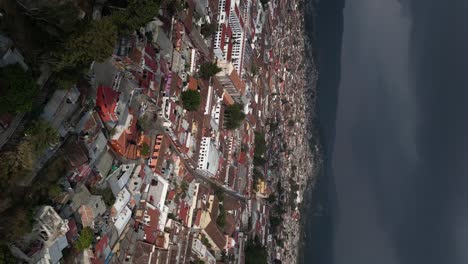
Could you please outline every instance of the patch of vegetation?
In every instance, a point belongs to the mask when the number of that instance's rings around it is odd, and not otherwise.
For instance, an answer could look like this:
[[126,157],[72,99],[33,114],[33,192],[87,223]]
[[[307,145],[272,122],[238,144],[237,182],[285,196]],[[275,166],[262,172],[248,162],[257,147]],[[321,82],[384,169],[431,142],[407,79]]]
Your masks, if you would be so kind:
[[225,125],[226,129],[233,130],[240,127],[246,116],[244,112],[243,111],[243,105],[238,103],[234,104],[226,107],[224,114]]
[[149,153],[150,149],[148,144],[147,143],[143,143],[141,149],[140,154],[141,152],[141,155],[145,157],[149,155]]
[[221,205],[219,205],[219,212],[216,221],[217,225],[221,227],[223,229],[226,224],[226,213],[223,206]]
[[54,201],[58,199],[62,193],[62,189],[58,184],[54,184],[50,186],[48,192],[49,198]]
[[212,249],[212,246],[208,239],[205,237],[204,236],[201,240],[202,244],[206,246],[208,249]]
[[38,87],[29,71],[25,71],[18,63],[0,68],[0,113],[14,113],[31,111],[33,101],[39,91]]
[[94,240],[94,234],[93,230],[89,227],[85,227],[80,233],[80,237],[79,238],[75,243],[75,248],[80,251],[84,250],[90,247],[90,246]]
[[26,131],[26,135],[27,135],[26,139],[30,141],[36,153],[40,153],[52,145],[58,143],[59,137],[57,130],[52,127],[48,122],[42,121],[33,121],[30,127]]
[[189,111],[196,111],[199,109],[201,102],[201,96],[199,92],[194,90],[187,90],[181,93],[181,97],[183,105],[184,108]]
[[210,62],[206,63],[204,63],[200,65],[200,68],[198,72],[199,77],[204,79],[208,79],[221,71],[221,68],[218,67],[216,63]]
[[65,42],[60,52],[57,56],[57,60],[55,64],[57,71],[67,70],[80,68],[89,65],[93,60],[100,62],[104,61],[112,55],[117,38],[117,27],[108,16],[97,21],[92,21],[83,29],[71,35]]
[[31,207],[17,207],[7,214],[6,218],[3,223],[5,227],[8,227],[8,231],[7,229],[6,232],[7,241],[16,241],[26,234],[31,232],[33,227],[34,221],[33,213],[34,209]]
[[214,194],[218,200],[218,201],[223,202],[224,200],[224,192],[221,187],[217,186],[218,185],[213,185],[214,193]]
[[213,23],[206,23],[201,26],[201,33],[205,38],[213,36],[217,29],[217,24]]
[[149,22],[158,14],[159,6],[158,1],[150,0],[144,1],[129,1],[128,6],[124,9],[119,9],[112,12],[111,17],[112,21],[117,28],[120,34],[129,34],[133,32],[143,26]]
[[137,120],[137,126],[140,131],[145,131],[149,128],[150,124],[150,122],[149,118],[147,114],[145,114]]
[[107,187],[108,188],[100,188],[94,187],[90,189],[90,192],[94,195],[101,195],[105,204],[109,207],[112,206],[115,202],[115,198],[113,194],[111,189]]
[[254,143],[255,147],[254,152],[254,165],[257,166],[264,166],[266,162],[266,160],[264,156],[266,152],[266,146],[265,133],[255,132],[255,138]]
[[265,248],[260,242],[257,236],[256,236],[254,240],[250,239],[247,243],[245,250],[245,263],[248,264],[262,264],[267,263],[267,252]]

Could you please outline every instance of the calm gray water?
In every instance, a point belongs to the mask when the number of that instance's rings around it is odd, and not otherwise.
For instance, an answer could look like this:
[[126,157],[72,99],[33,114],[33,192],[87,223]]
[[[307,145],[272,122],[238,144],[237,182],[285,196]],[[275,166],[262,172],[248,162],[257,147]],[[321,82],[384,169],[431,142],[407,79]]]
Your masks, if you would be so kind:
[[[308,235],[304,252],[304,263],[323,264],[423,264],[468,264],[468,162],[468,0],[346,0],[322,0],[315,4],[317,19],[314,24],[320,77],[319,82],[319,111],[322,140],[325,148],[325,168],[313,197],[316,210],[319,203],[323,211],[310,210],[305,228]],[[313,22],[308,18],[307,27],[311,30]]]

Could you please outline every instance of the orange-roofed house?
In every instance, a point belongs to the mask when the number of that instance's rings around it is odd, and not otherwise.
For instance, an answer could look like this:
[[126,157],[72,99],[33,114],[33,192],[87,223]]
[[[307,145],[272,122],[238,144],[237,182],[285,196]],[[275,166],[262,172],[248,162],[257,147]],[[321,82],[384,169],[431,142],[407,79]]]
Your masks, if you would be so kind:
[[107,86],[101,85],[98,88],[97,92],[96,105],[100,116],[103,122],[118,122],[119,118],[116,111],[119,100],[119,93],[115,91],[111,88]]

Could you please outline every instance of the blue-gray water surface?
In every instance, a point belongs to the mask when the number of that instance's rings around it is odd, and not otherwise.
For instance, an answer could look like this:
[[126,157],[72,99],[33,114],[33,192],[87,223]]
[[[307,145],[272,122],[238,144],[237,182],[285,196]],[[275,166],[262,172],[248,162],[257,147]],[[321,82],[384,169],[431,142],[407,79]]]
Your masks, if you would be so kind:
[[314,35],[319,74],[318,91],[318,107],[320,131],[325,157],[324,171],[313,194],[314,210],[309,210],[304,228],[307,235],[302,259],[304,263],[325,264],[468,264],[468,162],[468,0],[321,0],[314,3],[316,19],[306,16],[306,29]]

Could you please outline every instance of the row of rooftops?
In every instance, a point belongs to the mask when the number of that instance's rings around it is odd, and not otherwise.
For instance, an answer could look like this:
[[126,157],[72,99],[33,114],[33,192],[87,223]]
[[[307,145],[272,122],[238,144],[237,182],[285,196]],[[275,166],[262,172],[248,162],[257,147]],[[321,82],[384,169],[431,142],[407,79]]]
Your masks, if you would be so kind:
[[[212,60],[213,47],[208,47],[199,30],[188,21],[202,1],[190,0],[188,9],[182,11],[184,19],[156,20],[145,26],[152,31],[152,38],[137,36],[123,38],[117,43],[114,55],[107,61],[93,64],[91,78],[91,94],[96,108],[83,112],[74,129],[78,136],[74,144],[80,146],[66,155],[73,173],[67,178],[74,188],[70,193],[71,204],[62,208],[60,215],[69,222],[68,241],[72,245],[79,236],[79,229],[90,226],[95,231],[96,239],[91,248],[83,253],[84,259],[89,258],[94,263],[121,263],[123,259],[135,263],[161,263],[155,260],[184,259],[191,260],[199,258],[208,263],[215,263],[222,250],[229,253],[238,252],[239,234],[247,225],[246,216],[250,208],[227,194],[221,202],[212,188],[196,180],[190,164],[205,172],[227,189],[246,195],[251,195],[251,177],[254,136],[263,87],[256,78],[238,71],[232,61],[218,59],[217,64],[222,70],[210,80],[196,78],[195,72],[201,63]],[[247,119],[237,131],[224,130],[223,115],[226,107],[235,103],[243,103]],[[261,9],[259,0],[233,0],[235,4],[234,12],[239,18],[240,26],[247,32],[255,32],[256,24],[264,23],[251,15],[251,23],[245,23],[242,10],[246,8]],[[189,112],[183,109],[180,102],[181,92],[188,89],[200,92],[202,100],[199,111]],[[103,194],[90,194],[97,188],[109,188],[116,201],[111,206],[105,206]],[[205,1],[206,8],[212,10],[205,14],[214,22],[216,12],[211,1]],[[142,128],[141,119],[150,116],[148,122],[157,124],[155,129]],[[222,213],[225,218],[224,227],[217,223],[217,218]],[[185,247],[187,255],[181,256],[181,247]],[[248,35],[243,40],[254,36]]]

